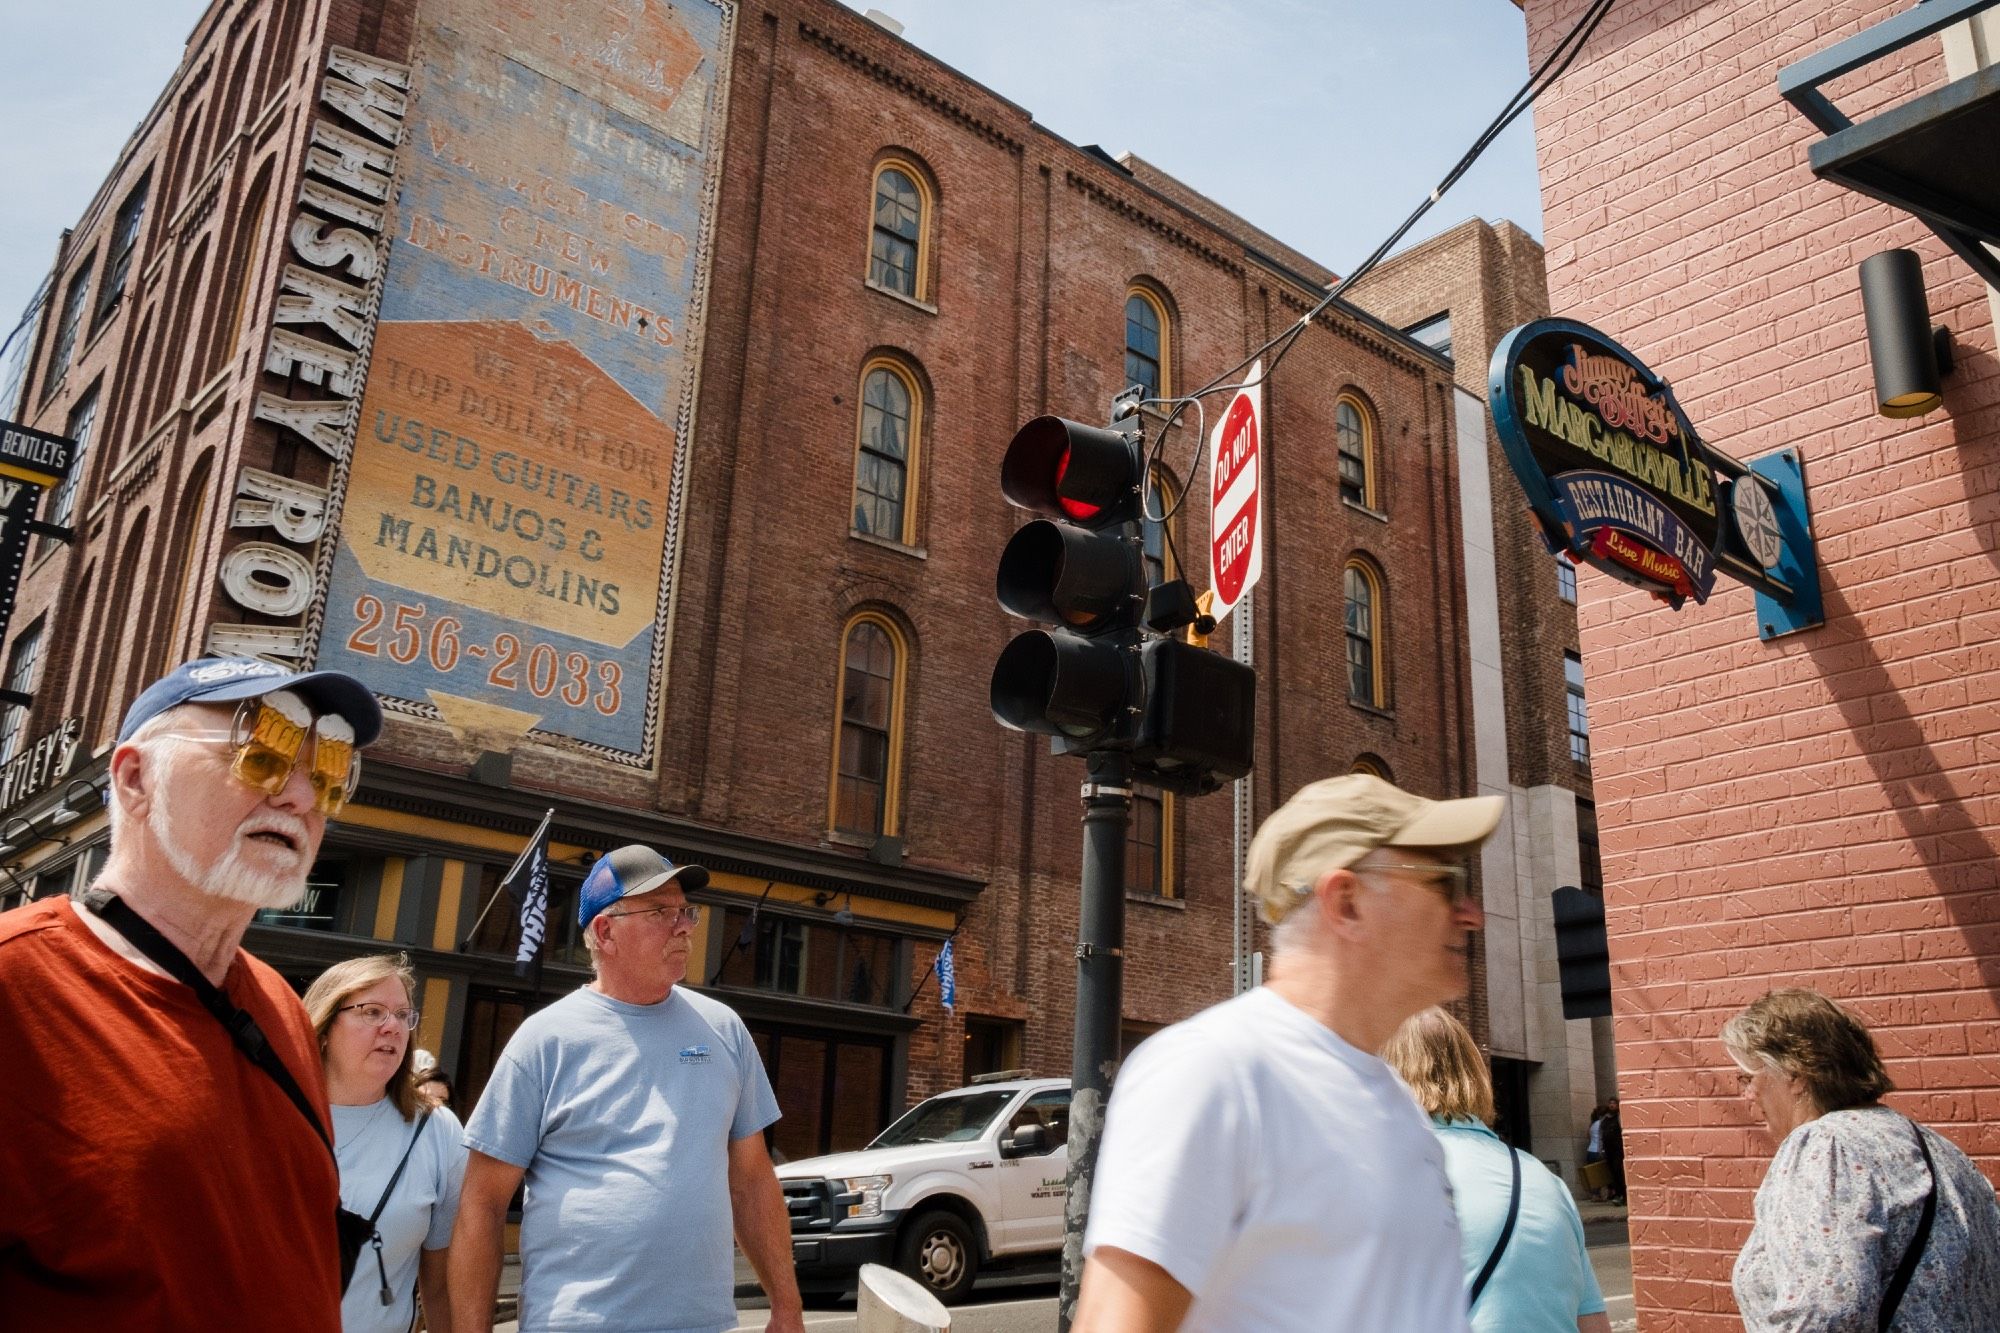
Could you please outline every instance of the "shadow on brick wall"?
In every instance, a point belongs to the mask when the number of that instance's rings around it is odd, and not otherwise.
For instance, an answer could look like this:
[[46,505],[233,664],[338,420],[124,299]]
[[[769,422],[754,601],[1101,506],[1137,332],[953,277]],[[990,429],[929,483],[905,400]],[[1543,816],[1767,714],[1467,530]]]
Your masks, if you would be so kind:
[[[2000,919],[1991,896],[2000,886],[2000,846],[1966,801],[1986,793],[1970,789],[1995,767],[1980,761],[1977,736],[1934,739],[1914,714],[1871,639],[1859,636],[1815,646],[1810,652],[1826,677],[1839,676],[1835,700],[1917,857],[1929,875],[1937,899],[1944,903],[1987,992],[2000,998]],[[1855,625],[1855,612],[1838,587],[1825,589],[1828,623]],[[1970,748],[1969,758],[1940,758],[1939,749],[1962,739]],[[1968,718],[1991,707],[1967,701],[1946,714]],[[1989,494],[1974,503],[2000,508],[2000,496]],[[1974,520],[1991,532],[1993,514]],[[1950,959],[1905,957],[1906,964]]]

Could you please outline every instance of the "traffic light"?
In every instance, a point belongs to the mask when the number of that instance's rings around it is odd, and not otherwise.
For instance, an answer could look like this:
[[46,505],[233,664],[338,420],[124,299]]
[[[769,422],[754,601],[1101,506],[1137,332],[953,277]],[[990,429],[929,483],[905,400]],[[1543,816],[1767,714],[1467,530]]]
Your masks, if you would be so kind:
[[1003,551],[996,580],[997,599],[1007,611],[1048,626],[1020,633],[1002,652],[992,676],[991,707],[1001,724],[1052,737],[1056,754],[1129,751],[1133,778],[1191,796],[1208,792],[1250,771],[1254,733],[1255,672],[1250,667],[1169,636],[1186,626],[1213,627],[1183,581],[1148,587],[1141,543],[1147,461],[1138,416],[1129,412],[1104,429],[1049,416],[1034,419],[1015,434],[1002,463],[1002,491],[1009,502],[1043,516],[1019,528]]
[[996,580],[997,599],[1008,612],[1052,626],[1023,632],[1001,652],[989,693],[995,718],[1010,728],[1051,735],[1058,754],[1131,747],[1146,696],[1139,652],[1147,588],[1139,536],[1146,459],[1136,415],[1103,429],[1045,415],[1029,422],[1012,439],[1002,463],[1002,491],[1010,503],[1044,516],[1019,528],[1003,551]]
[[1147,641],[1142,651],[1142,671],[1146,700],[1133,755],[1134,774],[1150,784],[1187,795],[1207,794],[1251,771],[1253,757],[1255,674],[1251,667],[1171,637]]
[[1601,897],[1574,886],[1561,886],[1552,892],[1552,906],[1557,940],[1561,999],[1565,1019],[1604,1017],[1612,1013],[1605,905]]

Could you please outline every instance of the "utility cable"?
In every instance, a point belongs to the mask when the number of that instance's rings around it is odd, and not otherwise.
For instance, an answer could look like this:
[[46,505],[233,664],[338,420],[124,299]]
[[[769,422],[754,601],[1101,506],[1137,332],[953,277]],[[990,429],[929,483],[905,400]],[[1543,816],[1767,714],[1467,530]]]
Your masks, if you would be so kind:
[[[1566,72],[1617,0],[1591,0],[1590,5],[1495,117],[1413,212],[1355,268],[1335,282],[1305,314],[1228,370],[1190,394],[1143,400],[1140,405],[1172,406],[1148,455],[1148,470],[1161,465],[1167,434],[1183,411],[1192,404],[1201,420],[1201,398],[1220,392],[1233,392],[1250,386],[1236,377],[1268,352],[1276,351],[1260,377],[1267,380],[1316,317],[1330,307],[1350,285],[1371,271],[1471,167],[1495,139]],[[1190,482],[1159,517],[1146,512],[1145,497],[1141,496],[1144,521],[1164,523],[1176,515],[1193,487],[1191,478],[1198,472],[1207,443],[1205,430],[1199,430],[1188,474]]]

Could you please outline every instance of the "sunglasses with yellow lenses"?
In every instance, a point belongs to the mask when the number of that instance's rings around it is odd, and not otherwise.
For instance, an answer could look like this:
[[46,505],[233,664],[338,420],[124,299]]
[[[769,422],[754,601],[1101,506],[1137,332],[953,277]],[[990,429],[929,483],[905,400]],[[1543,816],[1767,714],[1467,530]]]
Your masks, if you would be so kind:
[[226,743],[234,752],[230,767],[232,775],[247,786],[273,796],[282,792],[310,743],[311,757],[308,773],[317,812],[328,817],[336,816],[353,794],[360,775],[361,760],[353,743],[320,733],[317,719],[301,724],[270,704],[255,699],[246,701],[238,711],[229,732],[179,733],[173,739]]

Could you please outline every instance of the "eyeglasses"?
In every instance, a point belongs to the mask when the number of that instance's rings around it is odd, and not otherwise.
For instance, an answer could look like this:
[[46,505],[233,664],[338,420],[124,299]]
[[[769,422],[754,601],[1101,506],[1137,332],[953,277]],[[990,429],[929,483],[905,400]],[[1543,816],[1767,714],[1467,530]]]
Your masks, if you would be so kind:
[[336,1013],[354,1012],[367,1026],[378,1027],[386,1020],[392,1018],[406,1030],[414,1030],[420,1018],[420,1011],[410,1008],[392,1009],[379,1003],[362,1003],[338,1007]]
[[603,912],[604,916],[611,918],[636,917],[652,915],[663,915],[667,917],[665,924],[671,929],[682,923],[692,927],[698,925],[701,915],[701,907],[694,905],[656,907],[624,912]]
[[338,814],[351,797],[359,778],[361,759],[351,742],[334,739],[318,732],[318,718],[302,725],[267,703],[249,699],[239,708],[229,731],[171,733],[160,739],[226,745],[235,751],[230,770],[233,776],[250,787],[276,797],[283,790],[311,740],[310,778],[316,811],[329,818]]
[[1410,872],[1426,878],[1427,886],[1442,894],[1454,908],[1468,906],[1472,901],[1469,890],[1469,869],[1461,864],[1432,862],[1428,863],[1379,863],[1356,867],[1357,872],[1377,870],[1398,870]]

